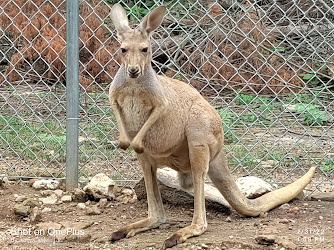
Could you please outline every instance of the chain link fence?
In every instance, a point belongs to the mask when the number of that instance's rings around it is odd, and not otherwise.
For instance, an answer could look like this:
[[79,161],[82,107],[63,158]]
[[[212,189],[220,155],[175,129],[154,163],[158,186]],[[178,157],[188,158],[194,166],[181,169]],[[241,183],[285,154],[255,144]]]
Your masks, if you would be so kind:
[[[240,0],[208,1],[190,1],[186,0],[168,1],[143,1],[83,0],[80,3],[79,52],[80,115],[79,130],[79,180],[84,181],[101,171],[125,185],[130,186],[141,177],[140,169],[134,153],[130,150],[123,151],[116,148],[118,133],[115,119],[108,103],[108,87],[119,66],[117,52],[119,45],[109,14],[112,3],[121,2],[126,9],[133,28],[156,4],[166,4],[168,11],[161,28],[153,35],[153,65],[158,73],[182,80],[192,85],[215,107],[221,116],[226,138],[225,149],[227,153],[231,170],[236,175],[255,175],[278,184],[291,182],[312,166],[318,166],[311,191],[333,189],[334,155],[334,55],[334,3],[329,0],[282,0],[244,1]],[[66,165],[66,0],[0,0],[0,30],[0,177],[23,179],[41,177],[64,178]]]

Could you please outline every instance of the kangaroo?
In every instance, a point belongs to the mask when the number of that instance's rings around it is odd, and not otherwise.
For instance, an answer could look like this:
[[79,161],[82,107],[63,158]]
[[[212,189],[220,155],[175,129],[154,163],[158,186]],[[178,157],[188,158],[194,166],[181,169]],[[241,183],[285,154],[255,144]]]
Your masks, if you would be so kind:
[[121,42],[119,51],[120,55],[121,65],[110,86],[109,95],[110,103],[117,121],[119,132],[119,147],[126,150],[130,145],[136,153],[143,173],[147,195],[148,207],[148,217],[139,221],[121,228],[112,234],[111,241],[116,241],[159,226],[166,221],[165,213],[157,182],[156,172],[158,168],[167,166],[177,171],[181,186],[186,189],[193,187],[194,191],[194,210],[192,224],[173,233],[163,244],[164,249],[172,247],[183,242],[190,237],[201,235],[207,228],[206,211],[204,193],[204,179],[207,174],[218,189],[234,209],[241,214],[248,216],[256,216],[292,199],[299,194],[311,180],[315,171],[314,166],[303,176],[291,184],[252,200],[246,198],[236,185],[228,169],[223,148],[224,136],[220,117],[214,108],[194,89],[187,84],[178,80],[162,76],[156,74],[151,65],[152,53],[150,42],[151,33],[161,24],[167,9],[163,6],[157,7],[147,15],[136,29],[131,29],[124,8],[119,4],[114,4],[111,11],[111,18],[117,32],[117,36]]

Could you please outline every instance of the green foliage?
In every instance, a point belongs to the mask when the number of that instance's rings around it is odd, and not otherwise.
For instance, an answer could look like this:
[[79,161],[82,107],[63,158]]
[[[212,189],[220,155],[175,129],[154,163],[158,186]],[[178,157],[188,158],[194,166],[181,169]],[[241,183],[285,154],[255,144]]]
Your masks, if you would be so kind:
[[238,105],[246,105],[251,103],[256,97],[252,96],[253,95],[244,94],[239,92],[236,97],[235,99],[235,103]]
[[334,168],[334,158],[332,159],[330,159],[325,162],[320,168],[321,170],[325,172],[329,172],[333,170]]
[[0,148],[10,148],[21,155],[33,159],[37,157],[42,160],[50,161],[51,159],[55,159],[60,162],[65,162],[65,144],[66,138],[64,129],[60,127],[58,123],[50,121],[44,122],[43,124],[39,124],[22,120],[21,118],[5,116],[0,116]]
[[229,143],[233,142],[234,138],[235,137],[231,131],[231,127],[233,123],[235,120],[235,116],[232,112],[227,109],[223,109],[218,107],[215,107],[217,111],[221,118],[225,137],[225,143]]
[[314,125],[324,125],[324,123],[329,121],[332,119],[331,115],[327,112],[319,109],[319,106],[311,104],[298,103],[294,105],[293,106],[293,111],[298,112],[296,113],[301,113],[301,115],[305,124],[309,126]]

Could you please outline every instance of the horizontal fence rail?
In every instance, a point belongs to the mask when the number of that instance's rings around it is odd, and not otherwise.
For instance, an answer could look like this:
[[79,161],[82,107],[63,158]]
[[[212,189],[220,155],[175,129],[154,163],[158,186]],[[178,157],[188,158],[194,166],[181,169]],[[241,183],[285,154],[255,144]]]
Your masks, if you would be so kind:
[[66,116],[70,111],[66,103],[66,93],[70,99],[70,77],[66,72],[70,58],[66,59],[66,52],[71,34],[66,35],[66,0],[0,0],[0,177],[24,179],[40,177],[65,178],[66,170],[66,148],[78,147],[78,164],[79,185],[101,171],[125,186],[131,186],[141,178],[140,168],[135,155],[131,149],[124,151],[117,148],[118,131],[115,118],[108,102],[108,88],[119,67],[117,55],[119,42],[109,16],[112,5],[118,1],[125,7],[132,27],[136,27],[139,21],[152,9],[161,4],[166,4],[168,12],[161,26],[153,36],[153,67],[158,73],[187,82],[200,92],[220,114],[225,134],[225,147],[231,171],[237,176],[256,175],[270,182],[280,184],[290,183],[312,166],[317,166],[316,174],[309,191],[333,189],[334,155],[334,3],[329,0],[286,1],[282,0],[246,1],[229,0],[223,1],[190,1],[186,0],[168,1],[131,1],[93,0],[79,1],[79,26],[78,59],[79,105],[77,111],[78,117],[70,117],[74,123],[79,120],[77,140],[66,141]]

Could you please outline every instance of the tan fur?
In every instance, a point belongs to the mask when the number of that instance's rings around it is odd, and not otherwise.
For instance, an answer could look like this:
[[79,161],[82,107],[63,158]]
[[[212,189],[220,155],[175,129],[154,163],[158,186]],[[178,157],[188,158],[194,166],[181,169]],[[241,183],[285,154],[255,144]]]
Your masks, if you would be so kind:
[[166,11],[165,7],[160,6],[154,10],[145,18],[137,29],[131,29],[128,25],[127,18],[124,10],[118,3],[112,7],[111,16],[121,42],[121,48],[120,55],[122,64],[110,87],[110,102],[117,120],[120,136],[120,147],[124,149],[130,146],[136,151],[144,176],[148,201],[148,218],[124,227],[113,233],[111,241],[132,236],[139,232],[154,228],[165,222],[165,214],[157,184],[156,173],[158,167],[168,166],[180,172],[179,178],[184,188],[190,188],[193,182],[194,192],[194,214],[192,224],[178,231],[165,241],[164,248],[171,247],[184,241],[190,237],[202,234],[207,228],[204,194],[204,179],[207,173],[220,191],[233,207],[240,213],[251,216],[256,216],[294,198],[310,181],[314,172],[314,167],[305,175],[295,182],[285,187],[253,200],[248,200],[238,188],[228,170],[224,153],[222,149],[224,138],[220,117],[215,110],[198,92],[188,85],[178,80],[156,75],[150,64],[152,55],[150,43],[150,33],[159,26]]

